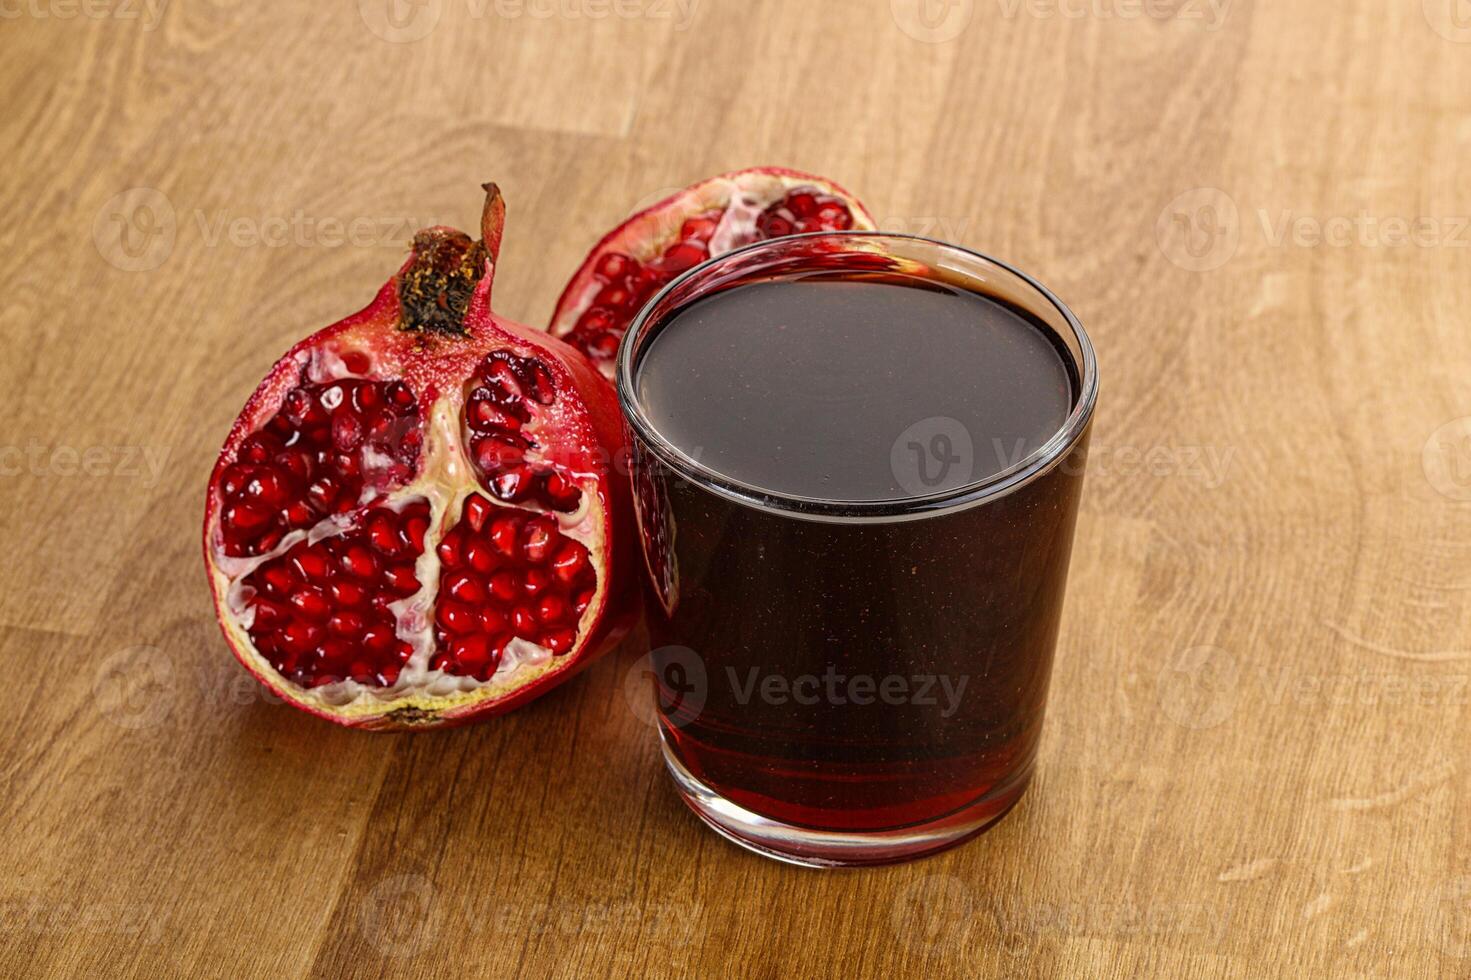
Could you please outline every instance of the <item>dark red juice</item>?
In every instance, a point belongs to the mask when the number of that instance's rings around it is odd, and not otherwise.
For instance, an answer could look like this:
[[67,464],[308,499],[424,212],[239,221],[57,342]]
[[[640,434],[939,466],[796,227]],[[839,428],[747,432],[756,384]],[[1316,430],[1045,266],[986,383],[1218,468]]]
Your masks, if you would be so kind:
[[[653,583],[649,622],[667,746],[674,762],[722,797],[764,818],[820,831],[886,831],[927,824],[981,805],[1004,811],[1024,790],[1038,743],[1081,483],[1086,434],[1048,470],[976,506],[924,509],[925,497],[957,493],[1015,469],[1060,433],[1079,398],[1079,373],[1072,355],[1046,322],[1001,298],[902,274],[813,273],[739,284],[700,298],[662,318],[640,352],[634,377],[636,394],[655,432],[731,491],[718,493],[642,453],[638,467],[641,513]],[[872,519],[878,501],[894,501],[894,519]]]

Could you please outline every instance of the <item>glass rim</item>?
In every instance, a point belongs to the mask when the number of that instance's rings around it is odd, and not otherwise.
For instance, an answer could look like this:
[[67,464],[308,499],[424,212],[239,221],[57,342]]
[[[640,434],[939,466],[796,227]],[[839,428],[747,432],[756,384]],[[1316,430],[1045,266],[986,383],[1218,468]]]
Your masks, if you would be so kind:
[[[1072,310],[1041,282],[1010,264],[977,250],[926,236],[890,232],[857,230],[809,233],[756,242],[706,260],[675,277],[645,303],[621,339],[616,358],[616,392],[624,420],[633,433],[664,464],[694,484],[744,506],[808,520],[847,523],[900,521],[926,518],[979,506],[1015,491],[1055,468],[1079,442],[1091,423],[1099,389],[1096,355],[1089,336]],[[1060,314],[1077,343],[1077,352],[1067,351],[1079,374],[1079,388],[1071,412],[1056,432],[1036,450],[1006,469],[960,486],[923,495],[871,500],[846,500],[810,497],[773,491],[729,477],[689,456],[664,436],[650,420],[636,393],[635,349],[653,314],[670,295],[736,259],[804,240],[822,239],[909,243],[930,246],[999,268],[1017,279]]]

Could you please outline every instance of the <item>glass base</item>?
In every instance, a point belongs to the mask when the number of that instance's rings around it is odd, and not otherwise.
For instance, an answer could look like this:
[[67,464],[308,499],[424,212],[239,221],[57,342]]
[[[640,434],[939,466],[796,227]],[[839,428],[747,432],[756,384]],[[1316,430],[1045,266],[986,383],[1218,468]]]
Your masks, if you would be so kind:
[[866,832],[821,831],[771,820],[731,802],[690,773],[675,756],[666,740],[661,739],[666,764],[685,803],[711,828],[740,847],[776,860],[809,868],[856,867],[897,863],[928,856],[965,842],[989,828],[1015,805],[1030,783],[1033,767],[1030,763],[1009,780],[967,806],[928,823],[893,830]]

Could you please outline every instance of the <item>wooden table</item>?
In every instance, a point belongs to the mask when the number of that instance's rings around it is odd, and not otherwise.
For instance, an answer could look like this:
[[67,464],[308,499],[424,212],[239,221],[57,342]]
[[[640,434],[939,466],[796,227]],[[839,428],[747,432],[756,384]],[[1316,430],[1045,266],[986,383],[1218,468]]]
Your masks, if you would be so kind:
[[[236,0],[86,5],[26,0],[0,23],[4,324],[0,620],[9,709],[0,747],[0,976],[247,976],[1471,976],[1471,329],[1471,30],[1448,0],[1261,2],[1043,0],[699,0],[424,0],[390,13],[380,0],[325,4],[311,16]],[[754,858],[709,833],[678,801],[623,688],[638,639],[544,701],[477,729],[404,737],[356,735],[271,703],[231,660],[213,622],[197,531],[211,458],[248,392],[292,339],[360,307],[398,263],[414,227],[475,222],[483,179],[503,185],[512,211],[497,295],[500,312],[541,323],[583,250],[632,207],[702,176],[759,162],[815,169],[860,191],[886,227],[954,238],[1032,270],[1074,306],[1100,349],[1103,393],[1039,778],[1020,806],[990,834],[941,858],[864,873],[813,873]]]

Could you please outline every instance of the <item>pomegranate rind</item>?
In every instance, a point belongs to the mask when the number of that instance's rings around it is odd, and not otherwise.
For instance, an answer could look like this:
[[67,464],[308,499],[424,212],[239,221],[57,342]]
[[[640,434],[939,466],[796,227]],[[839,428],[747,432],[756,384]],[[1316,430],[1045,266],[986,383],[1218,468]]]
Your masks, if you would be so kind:
[[[715,210],[723,210],[742,195],[764,206],[775,203],[797,188],[810,187],[821,193],[842,199],[853,213],[853,230],[876,231],[876,223],[867,209],[853,194],[834,182],[823,177],[784,168],[762,167],[722,174],[693,185],[629,217],[600,240],[573,275],[559,299],[549,325],[549,333],[560,338],[573,332],[583,314],[592,306],[600,285],[594,272],[601,257],[616,251],[646,263],[658,257],[677,239],[684,219]],[[712,248],[712,255],[721,254]]]
[[[465,315],[469,336],[449,338],[402,332],[398,280],[413,263],[412,257],[366,308],[298,342],[274,365],[246,403],[224,443],[211,476],[203,526],[203,551],[218,622],[235,658],[268,690],[294,707],[341,725],[375,731],[408,730],[460,725],[508,711],[562,683],[616,644],[634,622],[633,523],[623,431],[613,388],[581,353],[540,331],[495,316],[489,307],[495,262],[488,258]],[[229,573],[221,545],[221,473],[238,458],[242,443],[276,414],[304,371],[327,351],[344,347],[373,353],[374,375],[399,376],[419,394],[434,390],[438,397],[424,408],[434,416],[452,418],[456,432],[464,395],[460,385],[488,350],[506,350],[539,359],[550,373],[559,396],[545,411],[544,422],[559,436],[558,459],[575,471],[586,499],[578,536],[600,574],[593,601],[578,619],[578,643],[569,653],[526,664],[467,690],[433,693],[411,688],[385,695],[359,695],[341,704],[284,678],[258,649],[227,598],[231,587],[242,575]],[[434,542],[459,520],[464,499],[479,489],[473,479],[441,485],[429,471],[449,457],[433,440],[445,437],[434,417],[424,418],[425,445],[414,480],[394,491],[394,497],[441,494],[439,514],[426,542],[427,570],[439,577]],[[497,251],[502,212],[494,189],[487,210],[492,226],[484,229],[490,257]],[[422,234],[459,234],[443,227]]]

